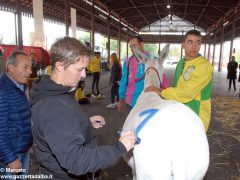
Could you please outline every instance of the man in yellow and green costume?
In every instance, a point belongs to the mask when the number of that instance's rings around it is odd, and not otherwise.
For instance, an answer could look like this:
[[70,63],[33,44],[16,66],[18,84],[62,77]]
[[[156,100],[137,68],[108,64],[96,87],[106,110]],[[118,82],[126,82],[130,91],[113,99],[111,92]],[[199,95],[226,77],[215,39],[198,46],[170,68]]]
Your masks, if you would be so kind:
[[145,92],[153,91],[157,93],[164,98],[170,100],[175,100],[183,103],[192,109],[195,113],[199,115],[203,122],[206,132],[209,126],[211,115],[211,93],[212,89],[213,67],[209,61],[199,54],[200,49],[202,40],[200,31],[195,30],[189,30],[184,37],[182,45],[185,51],[185,58],[181,59],[178,63],[176,68],[173,86],[163,90],[153,86],[146,88]]

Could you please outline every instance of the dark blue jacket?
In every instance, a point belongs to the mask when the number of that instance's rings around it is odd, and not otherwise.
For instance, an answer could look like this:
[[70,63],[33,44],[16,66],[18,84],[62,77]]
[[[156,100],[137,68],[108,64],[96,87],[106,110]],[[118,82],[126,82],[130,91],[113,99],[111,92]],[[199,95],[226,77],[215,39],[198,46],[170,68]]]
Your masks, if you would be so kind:
[[0,76],[0,161],[7,165],[17,159],[17,153],[27,152],[32,143],[31,127],[30,118],[30,108],[29,104],[28,99],[25,93],[21,91],[11,79],[4,73]]

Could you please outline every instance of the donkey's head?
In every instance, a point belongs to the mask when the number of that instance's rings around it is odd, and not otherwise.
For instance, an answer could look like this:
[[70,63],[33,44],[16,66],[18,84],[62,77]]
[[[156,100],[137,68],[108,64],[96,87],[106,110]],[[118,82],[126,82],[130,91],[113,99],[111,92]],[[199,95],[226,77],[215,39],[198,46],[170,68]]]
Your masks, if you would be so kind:
[[149,86],[155,86],[162,89],[163,85],[164,74],[163,69],[163,63],[167,56],[169,51],[169,48],[170,44],[167,44],[163,49],[160,54],[158,59],[151,56],[151,58],[146,57],[146,55],[136,48],[133,48],[133,52],[140,62],[145,64],[145,76],[144,85],[144,89]]

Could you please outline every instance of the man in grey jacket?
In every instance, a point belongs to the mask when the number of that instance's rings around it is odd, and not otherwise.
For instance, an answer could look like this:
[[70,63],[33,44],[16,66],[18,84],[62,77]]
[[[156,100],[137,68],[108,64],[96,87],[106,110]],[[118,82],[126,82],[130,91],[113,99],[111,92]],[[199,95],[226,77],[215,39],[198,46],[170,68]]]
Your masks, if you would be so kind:
[[105,120],[100,116],[94,116],[89,118],[74,99],[73,93],[77,86],[81,78],[86,76],[85,70],[88,64],[90,51],[77,40],[68,36],[59,40],[52,45],[50,52],[51,63],[53,70],[51,76],[43,76],[42,79],[34,84],[31,92],[32,104],[32,130],[34,141],[34,147],[37,158],[41,165],[40,170],[41,174],[49,174],[53,175],[53,179],[61,179],[65,180],[78,178],[78,176],[104,168],[117,162],[118,159],[128,151],[133,148],[135,142],[133,132],[129,131],[124,133],[114,145],[98,146],[94,128],[100,128],[105,124]]

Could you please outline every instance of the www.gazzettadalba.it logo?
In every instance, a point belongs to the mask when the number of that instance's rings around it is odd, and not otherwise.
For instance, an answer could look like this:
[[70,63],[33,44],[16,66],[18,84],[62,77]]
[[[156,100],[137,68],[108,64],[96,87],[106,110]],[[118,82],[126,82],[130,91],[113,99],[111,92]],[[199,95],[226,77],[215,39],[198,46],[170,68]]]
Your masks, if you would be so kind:
[[21,174],[26,172],[26,169],[16,169],[4,168],[0,168],[0,179],[53,179],[53,176],[51,174],[47,175],[40,174],[32,175],[28,174],[30,175],[28,175]]

